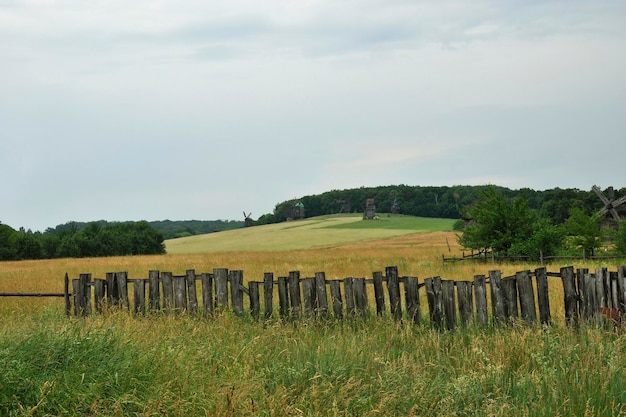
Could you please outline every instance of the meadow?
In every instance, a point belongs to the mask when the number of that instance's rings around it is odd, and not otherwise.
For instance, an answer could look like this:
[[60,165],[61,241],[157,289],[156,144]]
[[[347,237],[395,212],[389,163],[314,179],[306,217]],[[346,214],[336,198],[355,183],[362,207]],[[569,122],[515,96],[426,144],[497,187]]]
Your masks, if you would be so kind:
[[[563,326],[563,297],[560,279],[551,279],[550,288],[554,325],[546,327],[492,327],[442,332],[385,317],[359,321],[304,322],[259,321],[225,312],[210,318],[159,315],[137,318],[121,311],[83,319],[65,318],[62,299],[0,298],[0,415],[187,416],[343,416],[414,415],[544,416],[623,415],[626,411],[625,337],[622,332],[587,326],[571,329]],[[394,264],[405,275],[467,279],[495,268],[506,274],[539,266],[528,264],[499,265],[471,263],[442,264],[441,257],[461,253],[449,223],[407,218],[384,219],[373,225],[347,217],[319,219],[231,231],[167,242],[168,255],[13,262],[0,262],[0,292],[62,292],[63,276],[89,272],[101,278],[107,271],[128,271],[130,277],[145,276],[150,268],[182,274],[188,268],[207,273],[218,267],[244,270],[244,279],[260,280],[266,270],[282,275],[297,269],[307,276],[323,270],[330,277],[365,276]],[[557,271],[561,265],[548,265],[548,270]],[[598,264],[574,265],[595,268]]]

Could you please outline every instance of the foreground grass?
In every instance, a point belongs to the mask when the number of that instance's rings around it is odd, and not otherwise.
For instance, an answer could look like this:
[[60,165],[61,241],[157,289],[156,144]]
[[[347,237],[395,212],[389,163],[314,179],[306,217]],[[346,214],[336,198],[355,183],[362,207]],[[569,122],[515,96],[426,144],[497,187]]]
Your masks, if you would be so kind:
[[98,416],[147,415],[277,416],[472,415],[497,416],[617,415],[626,411],[625,336],[595,328],[571,330],[560,327],[541,329],[514,328],[469,330],[455,333],[438,333],[428,328],[394,323],[386,319],[373,319],[363,322],[282,324],[277,322],[259,323],[227,313],[207,320],[190,317],[154,317],[136,320],[123,313],[83,320],[68,320],[51,309],[39,315],[20,315],[11,324],[0,322],[0,414],[5,416],[84,415]]

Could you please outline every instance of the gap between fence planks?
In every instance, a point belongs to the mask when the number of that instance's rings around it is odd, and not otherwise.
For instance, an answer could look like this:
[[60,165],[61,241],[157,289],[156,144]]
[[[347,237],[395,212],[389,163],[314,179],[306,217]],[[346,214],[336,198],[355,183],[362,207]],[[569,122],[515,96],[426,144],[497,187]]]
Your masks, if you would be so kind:
[[[170,272],[149,271],[148,278],[128,278],[127,272],[109,272],[104,279],[92,279],[91,274],[81,274],[71,281],[72,294],[69,293],[70,281],[66,274],[65,285],[66,313],[82,316],[103,312],[105,308],[131,310],[128,286],[132,286],[132,312],[138,316],[152,313],[201,315],[206,318],[216,311],[232,310],[237,315],[249,314],[256,319],[261,318],[261,293],[263,293],[263,319],[277,318],[293,320],[320,318],[367,318],[370,314],[370,300],[374,300],[376,315],[385,315],[387,299],[390,316],[397,321],[406,319],[417,324],[428,323],[438,329],[452,330],[459,326],[509,325],[519,320],[528,325],[552,323],[548,289],[548,277],[560,277],[563,286],[564,304],[563,316],[568,327],[578,325],[581,321],[602,324],[600,308],[614,308],[626,314],[626,267],[622,266],[613,272],[605,268],[597,268],[593,274],[586,269],[575,270],[571,266],[561,268],[559,272],[548,272],[545,267],[517,272],[511,277],[503,277],[499,270],[490,270],[487,275],[475,275],[472,280],[462,281],[445,280],[440,277],[426,278],[421,284],[415,276],[400,276],[396,266],[388,266],[383,272],[374,272],[372,279],[349,277],[338,280],[327,280],[323,271],[312,277],[301,277],[300,271],[290,271],[287,276],[275,277],[273,272],[264,272],[263,281],[250,281],[244,286],[244,271],[215,268],[212,273],[197,273],[191,268],[183,275],[174,275]],[[421,298],[427,301],[428,315],[422,315]],[[278,296],[278,315],[274,307],[275,292]]]

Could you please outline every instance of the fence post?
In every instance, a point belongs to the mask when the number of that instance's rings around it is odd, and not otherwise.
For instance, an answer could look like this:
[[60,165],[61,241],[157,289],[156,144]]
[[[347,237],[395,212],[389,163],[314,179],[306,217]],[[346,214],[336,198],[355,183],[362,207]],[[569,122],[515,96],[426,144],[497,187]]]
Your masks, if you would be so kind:
[[166,314],[170,314],[174,306],[173,278],[173,277],[171,272],[164,272],[161,274],[163,293],[163,306]]
[[415,323],[420,323],[421,321],[420,303],[419,296],[418,277],[407,276],[405,279],[405,289],[406,307],[409,318],[411,320]]
[[577,313],[578,295],[576,291],[576,287],[573,266],[561,267],[560,272],[564,290],[564,302],[566,323],[568,326],[577,325],[578,321]]
[[185,279],[187,287],[187,291],[189,303],[189,310],[193,315],[197,314],[198,307],[195,269],[188,269],[186,272],[186,277]]
[[292,318],[296,320],[300,318],[301,306],[300,281],[300,271],[289,271],[289,294],[291,306],[291,312]]
[[502,288],[501,272],[498,270],[490,270],[489,273],[490,286],[491,292],[492,308],[493,320],[494,324],[499,325],[503,324],[506,318],[503,289]]
[[347,316],[352,318],[355,314],[354,292],[353,289],[353,278],[348,277],[343,279],[346,307],[346,312]]
[[341,287],[340,285],[341,281],[337,280],[330,280],[329,283],[334,314],[335,318],[340,320],[343,319],[343,306],[341,292]]
[[103,309],[104,300],[105,294],[105,280],[99,279],[94,279],[93,285],[94,291],[94,305],[97,313],[102,313]]
[[462,327],[467,327],[471,324],[473,317],[472,287],[472,282],[468,281],[456,281],[457,290],[457,294],[459,310],[461,321]]
[[[578,310],[580,315],[580,319],[585,319],[583,320],[588,321],[593,314],[590,302],[592,296],[590,285],[586,276],[589,272],[588,268],[578,268],[576,271],[576,281],[578,288]],[[594,289],[593,293],[595,293],[595,284]]]
[[436,329],[441,330],[443,327],[443,316],[442,293],[442,285],[440,277],[434,277],[432,278],[428,278],[424,280],[426,291],[427,299],[429,307],[429,314],[431,323]]
[[382,272],[373,272],[373,281],[376,304],[377,315],[381,316],[383,314],[385,307],[384,295],[383,284],[383,276]]
[[400,296],[399,283],[398,270],[396,266],[390,266],[386,268],[387,283],[390,301],[391,313],[395,320],[399,321],[402,317],[401,301]]
[[134,305],[134,311],[136,315],[143,315],[145,312],[145,281],[142,279],[138,279],[133,281]]
[[186,295],[187,288],[186,283],[185,276],[173,276],[174,301],[174,307],[177,314],[187,310],[187,293]]
[[260,310],[259,284],[260,283],[252,280],[249,284],[249,288],[250,308],[252,317],[256,320],[259,320]]
[[519,317],[518,304],[517,279],[516,281],[515,277],[509,277],[511,278],[502,279],[501,284],[504,296],[505,305],[506,319],[507,323],[511,324],[515,319]]
[[119,290],[117,281],[116,274],[111,272],[106,272],[107,291],[106,289],[107,295],[107,300],[109,307],[119,304]]
[[356,308],[357,314],[364,319],[367,315],[368,305],[367,294],[366,289],[365,278],[353,278],[353,290]]
[[217,306],[219,308],[228,308],[228,278],[229,274],[228,269],[224,268],[215,268],[214,271],[215,287]]
[[316,312],[316,295],[315,278],[304,278],[302,281],[302,289],[304,301],[304,305],[305,315],[307,318],[311,318],[315,316]]
[[160,272],[157,270],[149,270],[149,307],[151,312],[156,312],[160,310],[160,303],[159,280]]
[[264,272],[264,285],[263,289],[264,301],[264,306],[265,310],[264,315],[265,319],[271,318],[273,311],[273,287],[274,283],[273,281],[274,277],[272,272]]
[[327,294],[325,272],[317,272],[315,273],[316,301],[316,305],[319,312],[320,317],[325,318],[328,316],[328,298]]
[[487,304],[486,287],[486,279],[485,275],[475,275],[474,280],[474,296],[476,304],[476,320],[479,325],[484,326],[488,324]]
[[207,317],[213,313],[213,304],[214,306],[213,297],[213,275],[208,273],[202,273],[200,278],[202,283],[203,314],[204,317]]
[[533,324],[537,318],[534,293],[532,283],[532,278],[528,271],[516,272],[516,279],[519,296],[521,316],[528,326]]
[[129,299],[128,294],[127,277],[128,275],[126,271],[116,273],[118,287],[119,291],[119,297],[121,306],[125,309],[129,310]]
[[243,271],[239,270],[234,270],[229,272],[229,278],[230,282],[231,292],[232,307],[235,314],[240,315],[243,313]]
[[618,269],[618,274],[617,278],[618,286],[618,291],[619,311],[622,313],[626,313],[626,281],[625,283],[626,275],[626,266],[620,266]]
[[457,320],[456,309],[455,292],[454,288],[455,286],[455,282],[451,280],[441,281],[442,297],[444,310],[446,329],[449,330],[453,330],[456,328]]
[[64,292],[65,310],[66,316],[69,317],[71,316],[71,305],[69,287],[69,281],[70,283],[69,277],[67,272],[65,273],[64,282]]
[[289,316],[289,304],[288,281],[288,277],[279,277],[278,280],[279,309],[281,318],[285,318]]
[[537,289],[537,296],[539,311],[540,318],[540,322],[543,326],[551,323],[551,316],[549,300],[549,295],[547,275],[547,271],[545,267],[535,269],[535,273]]
[[595,275],[596,289],[596,299],[598,308],[603,308],[608,306],[607,303],[605,281],[605,277],[606,269],[601,267],[597,267]]

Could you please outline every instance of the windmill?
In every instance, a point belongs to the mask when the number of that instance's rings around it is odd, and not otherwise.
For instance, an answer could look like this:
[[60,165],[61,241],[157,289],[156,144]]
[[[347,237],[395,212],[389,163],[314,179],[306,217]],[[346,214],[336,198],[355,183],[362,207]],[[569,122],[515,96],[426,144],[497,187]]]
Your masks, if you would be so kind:
[[244,218],[244,226],[247,227],[253,226],[253,221],[251,217],[251,212],[246,215],[245,211],[243,212]]
[[394,191],[393,195],[394,197],[393,203],[391,207],[391,213],[394,214],[400,214],[401,210],[400,204],[397,201],[397,195]]
[[621,221],[626,213],[626,196],[619,198],[616,201],[613,187],[609,187],[607,191],[608,197],[604,195],[602,191],[598,186],[594,185],[592,189],[603,203],[603,207],[598,211],[597,215],[601,217],[602,227],[616,227],[618,222]]

